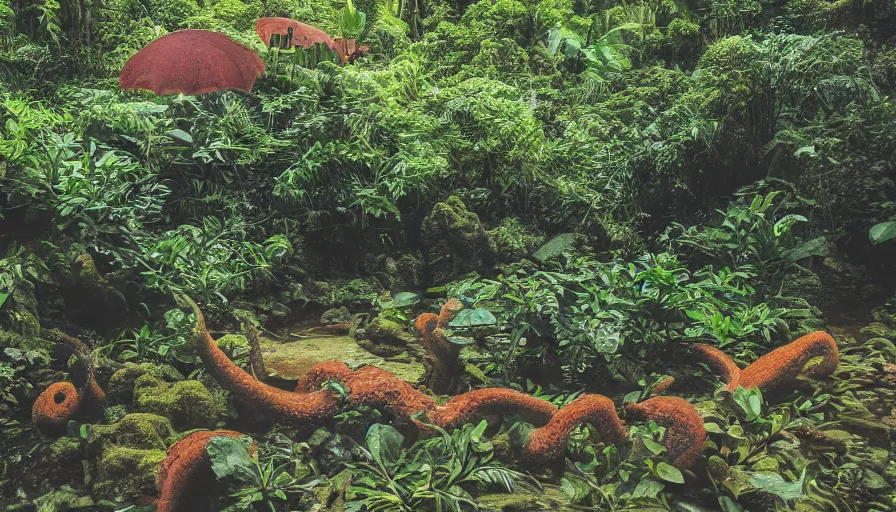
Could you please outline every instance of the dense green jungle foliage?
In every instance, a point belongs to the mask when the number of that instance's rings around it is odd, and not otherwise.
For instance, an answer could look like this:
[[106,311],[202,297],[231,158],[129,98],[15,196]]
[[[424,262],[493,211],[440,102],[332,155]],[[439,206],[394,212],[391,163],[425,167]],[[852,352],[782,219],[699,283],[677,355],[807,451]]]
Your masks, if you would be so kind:
[[[255,440],[218,438],[207,448],[216,482],[202,489],[208,510],[408,511],[535,510],[896,511],[896,98],[896,2],[892,0],[357,0],[353,7],[367,15],[362,27],[348,25],[343,0],[0,0],[0,509],[155,511],[156,473],[167,448],[189,431],[218,427],[240,430]],[[255,423],[207,373],[189,343],[194,320],[171,296],[181,290],[200,303],[229,357],[253,371],[248,340],[260,335],[268,346],[320,325],[349,325],[351,340],[384,361],[423,367],[412,319],[454,296],[466,309],[450,328],[464,367],[459,390],[505,385],[564,404],[583,392],[603,393],[620,403],[641,400],[668,374],[677,377],[673,392],[696,404],[709,433],[700,468],[684,474],[663,461],[663,428],[651,423],[633,427],[631,450],[602,445],[585,425],[571,435],[566,462],[554,468],[527,468],[516,449],[531,427],[508,416],[501,425],[473,424],[428,438],[408,439],[375,410],[347,410],[332,426],[311,432]],[[118,73],[133,53],[165,33],[186,28],[216,30],[257,51],[269,67],[252,90],[164,96],[119,90]],[[743,365],[803,333],[828,329],[841,347],[841,368],[823,384],[774,398],[741,388],[728,401],[715,396],[712,372],[674,359],[674,346],[692,341],[716,345]],[[76,365],[42,333],[56,327],[88,343],[111,405],[71,422],[63,437],[42,436],[31,423],[31,403],[52,382],[69,379]],[[372,49],[352,63],[300,61],[296,51],[270,51],[253,31],[262,16],[285,16],[317,26],[332,35],[351,36]],[[271,381],[286,388],[295,377],[274,373]]]

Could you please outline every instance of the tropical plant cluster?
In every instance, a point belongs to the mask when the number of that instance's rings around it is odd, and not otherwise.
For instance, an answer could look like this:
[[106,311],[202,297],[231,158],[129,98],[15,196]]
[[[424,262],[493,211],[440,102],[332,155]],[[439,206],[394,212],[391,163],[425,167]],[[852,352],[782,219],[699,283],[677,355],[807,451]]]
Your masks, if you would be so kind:
[[[153,510],[157,469],[170,445],[193,430],[238,425],[250,438],[213,438],[208,447],[209,510],[444,511],[608,508],[612,510],[890,510],[895,508],[896,309],[893,305],[896,252],[896,7],[892,0],[630,0],[331,0],[0,0],[0,438],[0,504],[14,510]],[[414,318],[454,297],[464,308],[438,333],[459,349],[458,387],[506,386],[565,405],[583,393],[603,392],[620,403],[647,400],[675,375],[670,393],[686,395],[702,415],[708,435],[701,468],[682,472],[664,461],[666,429],[652,422],[632,429],[630,448],[601,443],[594,428],[582,425],[569,436],[567,458],[556,468],[528,468],[518,452],[532,426],[510,415],[415,439],[378,412],[360,406],[315,432],[296,432],[256,419],[214,382],[191,345],[194,321],[172,298],[180,292],[195,299],[227,336],[218,344],[236,364],[280,386],[291,379],[260,350],[336,331],[383,364],[431,365],[415,339]],[[193,95],[124,91],[117,78],[127,60],[153,40],[183,28],[220,32],[260,55],[267,68],[250,91],[226,90]],[[715,393],[708,369],[679,357],[686,343],[712,344],[744,365],[801,334],[829,327],[841,347],[841,365],[831,380],[770,397],[751,389]],[[55,327],[90,346],[98,380],[110,391],[107,407],[70,422],[61,437],[47,438],[30,423],[31,404],[50,382],[78,379],[78,360],[40,334]],[[259,17],[289,17],[366,48],[341,61],[324,48],[271,48],[253,30]],[[345,395],[339,383],[324,388]]]

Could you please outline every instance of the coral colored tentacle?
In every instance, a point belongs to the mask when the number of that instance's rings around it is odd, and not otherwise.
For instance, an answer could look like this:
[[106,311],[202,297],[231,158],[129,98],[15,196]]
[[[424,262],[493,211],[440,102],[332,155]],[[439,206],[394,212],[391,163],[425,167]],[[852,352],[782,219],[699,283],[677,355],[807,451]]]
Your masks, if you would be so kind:
[[420,340],[427,352],[427,359],[429,363],[425,383],[435,394],[446,394],[452,392],[462,371],[461,371],[459,358],[460,346],[450,342],[442,330],[447,328],[451,320],[463,309],[463,305],[457,299],[451,298],[442,307],[438,316],[432,313],[424,313],[417,317],[415,324],[420,336]]
[[318,391],[326,380],[343,382],[352,375],[352,371],[344,362],[332,360],[318,363],[312,366],[299,380],[295,392],[300,393]]
[[41,431],[51,433],[59,430],[65,426],[69,420],[83,408],[100,408],[106,402],[106,395],[95,379],[95,367],[90,350],[82,341],[54,329],[45,331],[43,336],[48,340],[58,343],[76,356],[77,364],[72,374],[72,379],[81,383],[77,386],[68,382],[61,382],[50,385],[37,399],[32,407],[32,420]]
[[702,417],[698,411],[686,400],[676,397],[654,397],[643,402],[627,404],[626,409],[632,419],[641,420],[651,420],[666,428],[666,438],[665,443],[670,463],[680,469],[687,469],[692,467],[699,459],[706,436],[706,432]]
[[776,391],[783,388],[789,388],[804,371],[807,363],[816,358],[821,358],[821,362],[811,367],[807,372],[811,377],[820,378],[830,375],[837,367],[839,363],[839,352],[835,341],[827,332],[817,331],[806,335],[763,356],[743,370],[741,377],[741,386],[749,388],[758,388],[764,392]]
[[454,298],[451,298],[441,307],[438,319],[437,328],[442,329],[447,328],[450,322],[463,308],[462,302]]
[[207,330],[203,314],[197,305],[187,296],[181,295],[184,301],[188,303],[196,316],[197,324],[194,330],[194,341],[197,351],[207,370],[221,386],[258,410],[269,414],[279,419],[298,425],[318,425],[328,421],[339,412],[335,398],[328,391],[320,391],[304,393],[293,393],[261,383],[232,362],[219,348]]
[[599,432],[603,441],[615,445],[627,443],[628,430],[618,416],[613,401],[606,397],[596,394],[586,394],[575,399],[556,413],[545,426],[532,431],[524,451],[525,458],[532,464],[544,463],[562,457],[565,453],[567,437],[575,428],[584,423],[592,424]]
[[726,384],[725,391],[733,392],[740,384],[742,372],[733,359],[724,352],[717,348],[710,345],[696,343],[689,345],[690,353],[698,358],[716,372],[722,376]]
[[226,437],[235,438],[243,436],[240,432],[226,430],[196,432],[181,440],[171,447],[167,456],[161,464],[158,476],[158,482],[160,493],[157,503],[157,512],[174,512],[182,508],[183,499],[200,472],[208,469],[210,462],[206,449],[212,438],[219,437]]
[[557,406],[547,401],[512,389],[502,388],[485,388],[471,391],[457,396],[451,399],[443,405],[436,408],[430,415],[433,423],[447,430],[455,429],[480,417],[493,414],[506,414],[513,413],[521,415],[525,420],[538,426],[545,425],[557,413]]

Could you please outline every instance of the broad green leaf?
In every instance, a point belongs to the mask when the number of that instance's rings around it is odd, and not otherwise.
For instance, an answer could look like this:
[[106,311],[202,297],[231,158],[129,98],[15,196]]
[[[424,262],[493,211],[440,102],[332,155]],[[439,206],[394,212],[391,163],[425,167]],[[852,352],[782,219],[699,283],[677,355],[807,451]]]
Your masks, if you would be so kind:
[[725,432],[720,428],[718,424],[714,423],[705,423],[704,426],[706,431],[712,433],[724,434]]
[[656,466],[657,475],[664,480],[669,482],[682,484],[684,482],[684,478],[680,470],[665,462],[661,462]]
[[780,236],[790,230],[793,224],[800,222],[807,222],[807,218],[801,215],[793,214],[788,214],[774,224],[773,229],[775,236]]
[[828,253],[827,239],[823,236],[805,242],[793,249],[787,254],[787,258],[791,261],[797,261],[812,256],[826,256]]
[[369,428],[365,438],[370,452],[375,461],[383,466],[398,459],[401,451],[401,447],[405,437],[393,427],[388,425],[383,425],[378,423],[373,425]]
[[542,262],[559,255],[573,248],[576,236],[574,233],[563,233],[553,238],[540,247],[533,255],[534,258]]
[[654,455],[658,455],[662,453],[662,452],[666,450],[665,446],[651,439],[647,438],[643,438],[642,440],[644,444]]
[[468,337],[452,336],[447,337],[448,341],[453,344],[460,345],[467,345],[474,344],[476,340],[474,338]]
[[648,478],[646,478],[639,481],[639,482],[633,491],[633,497],[641,497],[654,498],[665,488],[664,484]]
[[579,502],[586,498],[590,495],[591,489],[588,483],[578,478],[563,477],[561,481],[561,492],[568,498],[570,502],[574,504]]
[[718,499],[722,512],[742,512],[745,510],[735,501],[727,496],[722,496],[718,498]]
[[780,497],[786,501],[792,501],[804,495],[803,491],[806,475],[805,469],[799,480],[792,482],[786,482],[780,474],[776,473],[763,473],[765,472],[754,473],[750,476],[749,480],[752,485],[766,492],[774,494]]
[[219,436],[211,439],[206,447],[206,451],[210,457],[212,469],[218,479],[233,478],[239,481],[247,483],[253,481],[256,470],[255,466],[249,454],[249,448],[251,444],[251,439],[247,437],[234,438]]
[[814,145],[810,145],[808,146],[804,146],[798,149],[794,152],[794,156],[798,157],[802,155],[815,156],[816,154],[816,149]]
[[3,305],[9,296],[9,294],[1,292],[0,293],[0,307],[1,309]]
[[174,129],[166,132],[165,131],[165,135],[175,140],[183,143],[187,145],[193,145],[193,140],[190,134],[180,129]]
[[497,323],[496,317],[490,312],[483,308],[476,308],[474,309],[466,309],[459,312],[449,324],[450,327],[454,327],[469,328],[483,326],[493,325]]
[[398,292],[393,299],[393,306],[397,308],[409,306],[415,304],[419,301],[419,295],[415,293],[411,292]]
[[880,223],[872,227],[869,231],[869,238],[872,244],[877,244],[896,238],[896,221],[890,221],[888,222]]

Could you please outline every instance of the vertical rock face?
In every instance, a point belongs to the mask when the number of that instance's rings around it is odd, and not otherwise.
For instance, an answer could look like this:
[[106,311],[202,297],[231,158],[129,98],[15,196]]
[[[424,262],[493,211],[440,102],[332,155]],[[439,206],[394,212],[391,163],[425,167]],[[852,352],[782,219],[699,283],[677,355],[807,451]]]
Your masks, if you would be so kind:
[[470,272],[490,267],[494,260],[496,246],[492,238],[483,227],[477,215],[469,211],[458,197],[452,195],[445,202],[437,203],[423,221],[421,228],[421,236],[425,251],[432,281],[436,283],[444,283]]

